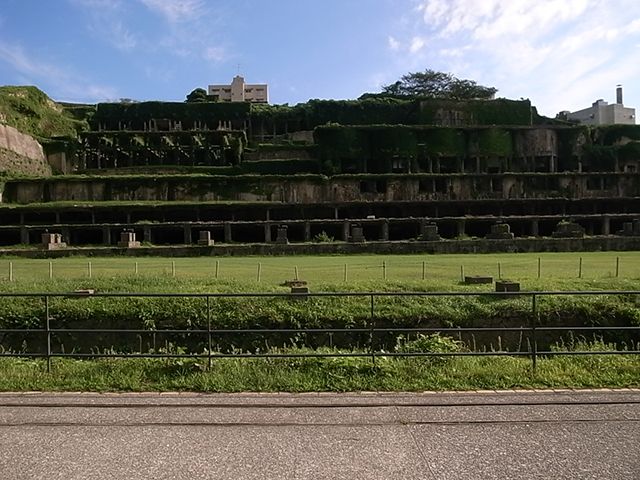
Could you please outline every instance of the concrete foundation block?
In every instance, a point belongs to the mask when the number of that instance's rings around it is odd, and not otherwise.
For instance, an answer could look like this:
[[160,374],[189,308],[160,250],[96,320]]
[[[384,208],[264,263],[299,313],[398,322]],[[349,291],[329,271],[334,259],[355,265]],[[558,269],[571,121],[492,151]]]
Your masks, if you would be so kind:
[[489,284],[493,283],[493,277],[489,276],[465,276],[464,279],[464,283],[467,284]]

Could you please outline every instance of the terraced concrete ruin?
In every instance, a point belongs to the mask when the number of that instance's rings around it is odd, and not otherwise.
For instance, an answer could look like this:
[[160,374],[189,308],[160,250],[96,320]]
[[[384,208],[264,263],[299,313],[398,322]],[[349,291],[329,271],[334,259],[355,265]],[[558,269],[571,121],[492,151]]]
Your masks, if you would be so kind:
[[[40,244],[43,233],[60,232],[68,249],[80,246],[116,246],[124,232],[149,245],[181,245],[202,253],[233,251],[229,245],[260,244],[259,252],[316,251],[343,251],[346,244],[358,244],[357,251],[408,251],[467,251],[473,244],[475,251],[598,249],[637,249],[640,238],[640,127],[634,125],[580,126],[539,116],[529,101],[491,100],[479,101],[406,100],[374,97],[353,101],[313,101],[292,107],[234,103],[172,103],[154,102],[65,107],[67,113],[87,125],[76,138],[55,138],[44,142],[47,158],[57,174],[51,176],[6,179],[0,207],[0,244]],[[321,245],[333,239],[334,246]]]

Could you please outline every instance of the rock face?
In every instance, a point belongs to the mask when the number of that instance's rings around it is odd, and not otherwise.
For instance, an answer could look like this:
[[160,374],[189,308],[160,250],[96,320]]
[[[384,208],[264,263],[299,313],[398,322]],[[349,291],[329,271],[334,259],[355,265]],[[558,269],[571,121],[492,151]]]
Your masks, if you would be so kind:
[[9,174],[38,175],[51,175],[51,168],[47,162],[42,146],[31,136],[21,133],[16,129],[8,125],[0,124],[0,172],[5,172]]

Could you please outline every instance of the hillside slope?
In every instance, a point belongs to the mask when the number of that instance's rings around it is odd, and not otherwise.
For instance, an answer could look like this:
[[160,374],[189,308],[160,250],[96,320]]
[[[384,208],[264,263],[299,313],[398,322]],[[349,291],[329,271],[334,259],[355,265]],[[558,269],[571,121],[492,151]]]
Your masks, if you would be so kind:
[[0,122],[14,127],[23,133],[33,136],[39,140],[55,137],[76,137],[78,131],[89,128],[86,120],[81,120],[66,108],[50,99],[44,92],[33,86],[0,86]]

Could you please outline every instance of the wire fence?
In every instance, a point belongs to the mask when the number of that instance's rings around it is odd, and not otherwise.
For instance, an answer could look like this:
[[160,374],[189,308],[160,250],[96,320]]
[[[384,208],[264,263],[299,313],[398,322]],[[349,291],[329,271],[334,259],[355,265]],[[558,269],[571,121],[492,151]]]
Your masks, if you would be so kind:
[[84,279],[111,278],[121,276],[153,276],[167,278],[200,278],[252,282],[279,282],[290,279],[319,279],[332,283],[367,281],[463,281],[465,276],[488,275],[498,279],[624,279],[637,278],[640,271],[640,252],[607,253],[597,252],[584,254],[564,253],[536,255],[528,254],[486,255],[388,256],[313,257],[217,258],[208,257],[190,258],[64,258],[52,260],[38,259],[0,260],[0,279],[7,281],[41,281],[61,279]]
[[[43,316],[37,328],[0,328],[0,336],[13,335],[38,335],[43,338],[39,349],[32,351],[5,351],[3,345],[0,357],[45,358],[50,372],[52,358],[181,358],[206,359],[209,367],[216,358],[270,358],[369,357],[374,364],[379,357],[511,356],[529,357],[535,370],[538,358],[551,355],[640,355],[637,342],[631,341],[631,348],[590,350],[538,348],[539,336],[549,333],[570,332],[600,334],[607,332],[627,333],[640,332],[640,326],[591,326],[583,325],[551,326],[541,324],[538,303],[541,298],[553,296],[632,296],[637,299],[640,294],[640,290],[621,291],[539,291],[517,292],[376,292],[286,293],[96,293],[89,291],[65,293],[0,293],[0,298],[29,298],[43,302]],[[204,302],[206,314],[206,328],[199,327],[176,329],[139,329],[59,328],[52,326],[51,299],[62,298],[86,299],[103,297],[108,299],[123,298],[164,298],[197,299]],[[246,299],[277,298],[287,301],[300,301],[314,297],[337,298],[356,297],[366,302],[369,311],[367,325],[353,328],[216,328],[213,323],[211,304],[221,299],[240,298]],[[383,298],[432,297],[471,297],[515,298],[524,299],[531,303],[528,325],[515,326],[461,327],[426,327],[404,326],[382,327],[377,324],[377,305]],[[458,336],[489,332],[509,332],[527,336],[526,348],[510,351],[501,348],[488,350],[472,348],[459,351],[390,351],[379,347],[379,340],[383,335],[439,333]],[[270,334],[306,336],[316,334],[337,335],[354,335],[365,339],[360,349],[303,351],[214,351],[215,338],[228,334],[239,335],[266,335]],[[77,351],[70,345],[72,351],[55,350],[53,341],[56,336],[69,334],[131,336],[151,335],[154,340],[154,347],[144,352],[141,339],[139,352],[109,350],[85,352]],[[200,338],[205,346],[202,350],[188,352],[157,349],[155,343],[156,335],[186,335]]]

